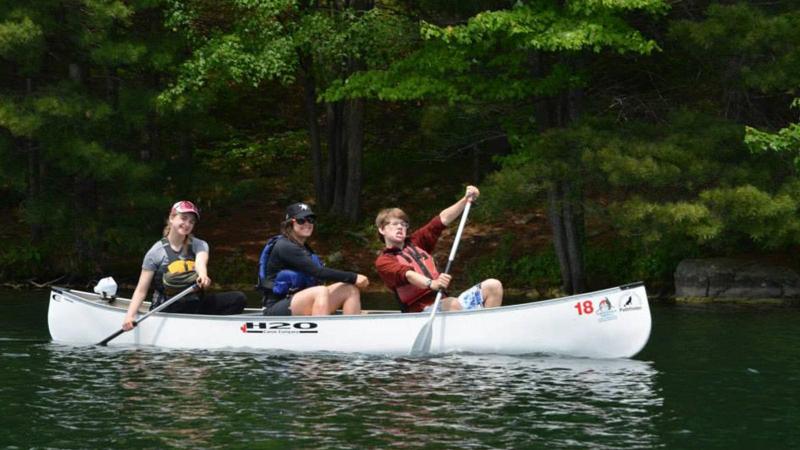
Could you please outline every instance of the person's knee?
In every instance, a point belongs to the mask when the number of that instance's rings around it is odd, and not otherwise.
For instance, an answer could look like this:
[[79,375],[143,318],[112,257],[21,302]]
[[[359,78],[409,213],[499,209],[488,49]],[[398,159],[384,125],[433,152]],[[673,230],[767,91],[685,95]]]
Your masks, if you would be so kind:
[[463,309],[462,305],[461,304],[458,300],[457,298],[450,298],[446,300],[445,306],[445,310],[450,311],[458,311]]
[[314,295],[313,308],[312,313],[316,315],[325,314],[329,314],[331,307],[331,302],[330,293],[325,286],[319,286],[314,288],[313,295]]
[[311,295],[315,302],[328,302],[330,297],[330,293],[328,289],[324,286],[318,286],[309,288],[309,294]]
[[489,290],[493,292],[502,293],[503,289],[502,282],[496,279],[491,278],[482,282],[481,285],[484,288]]
[[498,279],[487,279],[481,283],[482,291],[482,295],[484,298],[484,306],[491,307],[499,306],[502,304],[503,296],[503,285]]
[[343,299],[340,307],[342,308],[344,314],[361,314],[360,290],[356,286],[352,285],[348,285],[348,289],[344,291],[345,295]]
[[360,291],[356,286],[351,284],[347,284],[345,287],[345,291],[347,299],[348,298],[352,298],[359,299],[360,297]]

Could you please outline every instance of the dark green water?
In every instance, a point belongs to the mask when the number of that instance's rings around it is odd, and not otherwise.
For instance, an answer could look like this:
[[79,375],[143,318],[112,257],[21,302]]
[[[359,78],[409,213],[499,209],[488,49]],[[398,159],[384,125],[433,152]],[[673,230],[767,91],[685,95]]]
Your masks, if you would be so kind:
[[422,360],[327,354],[304,355],[280,353],[190,352],[62,346],[50,342],[46,324],[47,292],[0,292],[0,448],[638,448],[800,448],[800,311],[793,309],[717,309],[661,306],[653,308],[654,330],[646,349],[633,360],[597,360],[543,356],[451,355]]

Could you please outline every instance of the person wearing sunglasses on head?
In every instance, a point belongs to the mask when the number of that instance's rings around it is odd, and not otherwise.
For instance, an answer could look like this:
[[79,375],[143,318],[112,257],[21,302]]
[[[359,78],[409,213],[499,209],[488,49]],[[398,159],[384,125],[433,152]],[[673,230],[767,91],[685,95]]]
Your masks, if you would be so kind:
[[163,312],[198,314],[228,315],[241,313],[246,305],[246,295],[238,291],[214,293],[207,293],[206,289],[212,284],[208,274],[209,246],[207,242],[196,237],[192,233],[200,217],[199,209],[191,201],[179,201],[172,205],[163,233],[163,238],[155,243],[145,254],[139,279],[122,326],[126,331],[133,328],[133,323],[141,305],[152,285],[154,289],[152,298],[151,309],[157,307],[170,297],[194,284],[199,286],[200,290],[183,298],[167,307]]
[[[262,251],[259,263],[259,279],[258,288],[263,294],[264,315],[278,316],[289,315],[329,315],[341,308],[344,314],[361,314],[360,291],[369,285],[368,279],[365,275],[325,267],[319,257],[307,243],[315,228],[316,216],[306,203],[295,203],[287,207],[284,220],[281,224],[281,234],[270,239]],[[334,281],[330,286],[323,285],[321,281]]]
[[[427,310],[434,302],[438,290],[446,291],[452,279],[451,275],[439,272],[431,255],[444,229],[461,215],[468,201],[472,201],[481,194],[476,186],[467,186],[464,197],[442,211],[421,228],[409,235],[409,217],[401,208],[389,208],[381,210],[376,218],[375,224],[384,247],[375,262],[376,269],[387,287],[395,293],[403,312],[418,312]],[[494,279],[486,279],[463,292],[457,297],[444,296],[440,302],[441,310],[467,310],[501,306],[503,296],[503,287],[501,281]]]

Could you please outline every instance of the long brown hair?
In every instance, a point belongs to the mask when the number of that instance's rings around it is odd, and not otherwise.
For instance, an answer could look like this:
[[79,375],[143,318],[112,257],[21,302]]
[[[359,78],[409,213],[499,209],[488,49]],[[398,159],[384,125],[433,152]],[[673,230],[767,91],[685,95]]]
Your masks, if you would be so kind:
[[281,224],[281,234],[291,241],[301,246],[305,246],[297,238],[293,228],[293,224],[294,220],[292,218],[284,220]]

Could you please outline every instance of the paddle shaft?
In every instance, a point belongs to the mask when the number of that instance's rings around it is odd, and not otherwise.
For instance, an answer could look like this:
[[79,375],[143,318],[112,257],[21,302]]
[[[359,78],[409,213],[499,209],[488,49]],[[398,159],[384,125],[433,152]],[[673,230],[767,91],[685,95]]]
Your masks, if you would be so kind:
[[[432,308],[431,313],[427,321],[420,330],[412,346],[410,353],[413,357],[429,353],[432,339],[432,325],[444,290],[438,289]],[[463,212],[461,218],[444,273],[449,274],[450,269],[455,257],[461,237],[471,205],[472,201],[470,198],[466,204]]]
[[[196,283],[192,285],[174,296],[157,307],[151,310],[139,319],[132,322],[134,328],[140,323],[152,315],[164,309],[194,291],[198,287]],[[101,346],[105,346],[112,340],[125,332],[124,328],[121,329],[106,338],[97,344]]]
[[[445,274],[449,274],[453,262],[458,248],[463,230],[465,225],[472,201],[470,199],[465,206],[457,231],[444,273]],[[439,289],[435,299],[429,321],[432,321],[443,293],[443,289]]]

